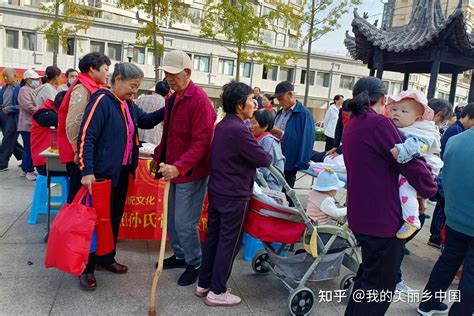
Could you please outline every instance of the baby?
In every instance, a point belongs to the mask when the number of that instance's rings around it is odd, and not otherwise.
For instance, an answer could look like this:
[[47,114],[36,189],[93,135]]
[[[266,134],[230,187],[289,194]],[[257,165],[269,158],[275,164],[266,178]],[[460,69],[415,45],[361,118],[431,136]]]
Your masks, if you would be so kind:
[[[415,90],[401,91],[399,96],[390,97],[388,101],[387,107],[390,117],[394,123],[404,135],[406,139],[403,143],[397,144],[391,149],[391,153],[398,163],[407,163],[415,157],[423,157],[431,168],[433,176],[437,176],[443,165],[443,163],[439,156],[440,152],[440,134],[433,121],[434,113],[432,109],[428,106],[428,102],[426,98],[422,93]],[[406,178],[401,175],[399,177],[399,191],[403,218],[405,222],[396,234],[397,238],[402,239],[406,239],[421,227],[418,217],[419,213],[419,205],[416,191],[408,182]]]
[[336,219],[343,217],[347,215],[347,208],[340,208],[336,206],[334,197],[336,196],[337,190],[345,186],[344,182],[340,181],[334,171],[330,168],[326,168],[318,174],[317,181],[313,186],[308,198],[308,202],[306,212],[311,219],[317,221],[318,224],[324,224],[335,223]]

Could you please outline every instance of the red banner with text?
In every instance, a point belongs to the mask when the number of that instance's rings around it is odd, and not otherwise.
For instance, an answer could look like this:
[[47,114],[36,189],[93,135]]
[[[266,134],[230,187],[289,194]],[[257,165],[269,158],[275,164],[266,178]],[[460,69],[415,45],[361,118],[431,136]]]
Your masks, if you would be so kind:
[[[130,179],[125,205],[125,208],[120,227],[119,235],[119,239],[129,239],[160,240],[161,238],[163,224],[162,219],[163,204],[164,180],[155,180],[149,173],[151,160],[140,160],[136,173],[136,179]],[[197,224],[202,243],[204,240],[205,234],[207,230],[207,214],[208,202],[206,197],[203,204],[201,221]]]

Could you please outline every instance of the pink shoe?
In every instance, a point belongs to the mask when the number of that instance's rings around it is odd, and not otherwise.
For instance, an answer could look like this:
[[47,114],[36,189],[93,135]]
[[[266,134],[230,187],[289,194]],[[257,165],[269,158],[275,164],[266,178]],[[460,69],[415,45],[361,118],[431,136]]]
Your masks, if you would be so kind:
[[194,292],[195,296],[200,297],[198,298],[203,298],[207,296],[210,289],[208,288],[203,288],[199,286],[196,286],[196,288]]
[[206,305],[216,307],[216,306],[229,307],[235,306],[241,303],[241,298],[236,295],[230,293],[230,289],[229,289],[224,293],[223,293],[216,295],[213,291],[209,291],[206,298],[205,303]]
[[31,172],[27,172],[29,173],[26,173],[25,178],[30,181],[34,181],[36,180],[36,176],[35,173]]

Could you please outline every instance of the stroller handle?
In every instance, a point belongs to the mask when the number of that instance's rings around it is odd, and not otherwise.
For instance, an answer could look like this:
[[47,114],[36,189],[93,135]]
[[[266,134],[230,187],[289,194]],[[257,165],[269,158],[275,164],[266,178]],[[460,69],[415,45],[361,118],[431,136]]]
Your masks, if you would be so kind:
[[305,214],[304,209],[296,195],[296,191],[288,185],[288,184],[285,179],[283,174],[276,168],[272,165],[268,166],[270,167],[267,167],[270,171],[277,179],[279,183],[285,190],[286,194],[291,200],[297,209],[301,210]]

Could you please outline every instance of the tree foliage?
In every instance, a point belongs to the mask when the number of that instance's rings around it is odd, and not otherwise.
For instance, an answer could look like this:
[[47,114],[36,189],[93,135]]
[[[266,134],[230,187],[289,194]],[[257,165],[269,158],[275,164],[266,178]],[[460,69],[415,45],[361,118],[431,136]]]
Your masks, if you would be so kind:
[[352,5],[357,5],[361,3],[361,0],[340,0],[336,1],[330,0],[309,0],[305,1],[305,8],[306,6],[302,20],[308,30],[302,38],[301,43],[302,48],[307,45],[305,89],[304,103],[307,104],[309,91],[309,87],[310,65],[312,44],[317,40],[326,34],[340,27],[339,21],[344,14],[348,13],[349,9]]
[[[95,16],[95,9],[82,4],[78,4],[72,0],[53,0],[51,1],[42,2],[39,8],[44,13],[41,19],[47,20],[37,28],[38,30],[43,31],[48,43],[53,46],[53,65],[57,66],[57,57],[60,45],[67,49],[68,38],[75,37],[80,30],[86,30],[91,26],[93,17]],[[51,21],[51,16],[53,17]]]
[[300,17],[303,13],[302,8],[282,1],[274,0],[267,1],[274,7],[274,10],[270,10],[261,14],[255,10],[254,1],[250,0],[207,0],[204,9],[204,17],[200,23],[201,30],[200,37],[213,40],[220,45],[236,56],[237,63],[236,72],[236,80],[239,80],[240,74],[240,64],[252,59],[261,64],[272,64],[283,65],[290,59],[296,60],[296,54],[292,51],[284,51],[279,54],[267,52],[273,49],[271,45],[264,41],[263,34],[265,30],[277,31],[279,27],[277,22],[280,18],[285,21],[285,31],[287,26],[299,34],[301,25]]
[[155,64],[155,79],[157,82],[159,78],[157,62],[164,51],[164,46],[160,40],[163,36],[160,26],[179,17],[186,17],[188,6],[183,3],[182,0],[119,0],[118,2],[119,6],[125,9],[131,9],[135,8],[145,13],[148,17],[143,21],[145,25],[137,30],[136,35],[136,45],[149,47],[153,48]]

